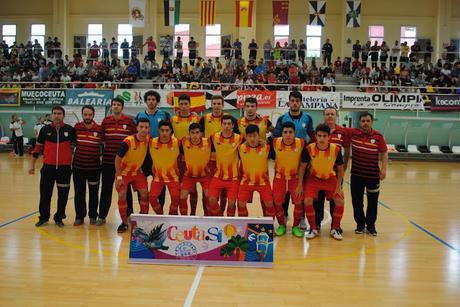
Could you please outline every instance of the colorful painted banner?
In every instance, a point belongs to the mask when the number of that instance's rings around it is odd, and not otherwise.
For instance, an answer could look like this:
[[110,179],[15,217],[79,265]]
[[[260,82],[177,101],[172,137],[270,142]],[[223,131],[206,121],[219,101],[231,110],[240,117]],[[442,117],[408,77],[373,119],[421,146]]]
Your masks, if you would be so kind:
[[289,1],[283,0],[274,0],[272,1],[273,21],[273,25],[285,25],[289,24],[288,19]]
[[133,27],[139,27],[144,28],[145,12],[146,12],[145,7],[145,0],[130,0],[129,3],[129,22],[132,26]]
[[66,105],[77,105],[84,106],[82,105],[103,106],[110,106],[113,95],[113,90],[89,89],[67,89],[66,92],[66,100],[65,98]]
[[[122,98],[125,102],[125,107],[140,107],[145,108],[146,106],[144,100],[144,95],[147,91],[151,91],[151,89],[118,89],[114,91],[114,97]],[[167,90],[154,90],[160,94],[160,103],[157,107],[164,108],[171,107],[171,105],[167,103],[169,91]]]
[[19,96],[20,90],[18,89],[0,89],[0,106],[19,106]]
[[342,92],[342,109],[371,109],[394,110],[424,110],[424,102],[420,93],[373,93],[351,92]]
[[[309,110],[323,110],[328,107],[331,107],[336,109],[340,109],[340,93],[336,92],[322,92],[302,91],[301,93],[302,95],[301,108]],[[276,109],[289,109],[289,94],[292,92],[286,91],[276,91]]]
[[274,231],[272,218],[244,218],[177,216],[151,215],[133,214],[131,218],[131,233],[129,257],[129,263],[171,264],[190,265],[241,266],[246,267],[272,268],[274,259],[273,235]]
[[66,91],[62,89],[62,90],[58,89],[54,90],[42,89],[21,89],[21,105],[60,105],[64,104],[65,99],[66,95]]
[[431,103],[431,111],[460,111],[460,95],[430,95]]
[[245,99],[249,97],[253,97],[257,99],[257,104],[258,108],[276,108],[276,101],[277,93],[276,91],[260,90],[237,90],[237,108],[243,108],[244,106]]

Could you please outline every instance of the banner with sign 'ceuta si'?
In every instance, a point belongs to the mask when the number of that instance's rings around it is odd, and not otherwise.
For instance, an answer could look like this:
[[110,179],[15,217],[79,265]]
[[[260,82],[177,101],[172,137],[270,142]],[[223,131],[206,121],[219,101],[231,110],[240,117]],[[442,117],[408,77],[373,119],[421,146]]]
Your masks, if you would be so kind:
[[171,264],[194,265],[240,266],[268,268],[273,267],[274,254],[273,237],[274,231],[272,218],[241,218],[177,216],[151,215],[131,215],[131,233],[129,257],[129,263]]

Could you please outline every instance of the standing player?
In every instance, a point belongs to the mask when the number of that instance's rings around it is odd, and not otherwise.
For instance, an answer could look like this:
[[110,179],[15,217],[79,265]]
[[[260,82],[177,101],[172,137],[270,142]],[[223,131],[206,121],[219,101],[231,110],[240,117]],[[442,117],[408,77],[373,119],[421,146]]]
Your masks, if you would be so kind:
[[[123,116],[124,101],[119,98],[113,98],[111,104],[111,108],[112,114],[104,118],[101,124],[103,130],[105,147],[103,152],[101,174],[102,183],[101,188],[101,192],[99,208],[99,217],[97,221],[97,225],[104,225],[111,205],[112,199],[113,186],[115,178],[115,156],[119,149],[121,144],[126,137],[135,133],[136,127],[132,119],[124,115]],[[127,193],[128,213],[132,212],[132,193],[130,188],[128,188]]]
[[[330,129],[326,124],[321,124],[317,126],[315,133],[316,142],[307,145],[305,153],[302,158],[302,162],[298,172],[301,179],[305,173],[307,163],[309,163],[309,175],[304,188],[305,194],[304,200],[306,216],[310,225],[310,229],[306,234],[306,239],[312,239],[319,235],[317,224],[316,226],[315,212],[313,201],[317,198],[320,191],[324,191],[328,200],[333,199],[336,206],[334,212],[332,228],[330,232],[331,237],[337,240],[342,240],[342,235],[339,229],[344,209],[344,198],[340,182],[343,180],[343,158],[341,152],[341,147],[333,143],[329,143]],[[297,189],[297,193],[302,192],[302,181],[299,179],[299,183]],[[337,168],[337,174],[333,169]]]
[[180,152],[180,143],[178,139],[172,136],[173,132],[171,122],[164,120],[159,123],[159,137],[151,139],[149,149],[152,160],[152,167],[153,179],[151,183],[149,196],[151,206],[157,214],[163,214],[163,209],[159,203],[158,198],[163,188],[167,185],[171,199],[171,205],[168,214],[177,215],[180,201],[180,188],[179,179],[178,160]]
[[70,186],[72,151],[72,146],[76,141],[76,137],[74,128],[64,123],[65,111],[62,106],[57,105],[52,107],[51,113],[52,119],[52,123],[43,127],[40,131],[34,151],[29,170],[29,174],[35,174],[35,165],[40,153],[43,153],[43,165],[40,171],[40,198],[39,209],[40,213],[39,220],[34,226],[39,227],[47,223],[50,217],[50,208],[54,185],[56,181],[58,193],[57,210],[54,216],[54,221],[58,227],[64,227],[62,220],[66,217],[65,212]]
[[238,196],[239,180],[239,170],[238,147],[241,143],[242,137],[234,132],[234,123],[235,119],[229,115],[222,115],[222,132],[217,132],[211,136],[212,148],[216,156],[216,171],[213,178],[211,180],[209,191],[208,209],[207,211],[210,216],[219,216],[224,214],[219,206],[216,199],[221,195],[222,191],[226,191],[228,200],[227,216],[235,216],[236,206],[236,201]]
[[[211,144],[209,138],[202,138],[201,127],[198,123],[192,123],[189,127],[189,138],[183,138],[181,142],[181,154],[183,155],[186,166],[186,170],[182,179],[180,199],[180,209],[181,215],[188,215],[188,210],[187,199],[190,192],[196,189],[196,184],[200,182],[203,193],[203,199],[207,199],[208,190],[210,181],[208,164],[211,154]],[[204,212],[207,216],[207,209],[204,205]],[[193,211],[190,215],[196,215]]]
[[258,104],[256,98],[252,97],[248,97],[245,99],[244,108],[245,116],[238,120],[238,129],[240,134],[244,139],[246,136],[246,128],[250,125],[254,125],[258,127],[260,134],[260,138],[263,142],[267,142],[267,132],[273,132],[274,128],[271,122],[267,116],[262,116],[257,113],[257,106]]
[[72,166],[73,170],[73,179],[75,195],[74,200],[76,215],[74,226],[79,226],[84,223],[84,219],[87,213],[86,200],[86,186],[88,183],[89,193],[89,208],[88,215],[90,219],[90,224],[95,226],[98,214],[97,212],[98,206],[100,173],[101,169],[100,157],[101,153],[103,134],[102,128],[94,120],[95,110],[93,106],[87,105],[82,108],[82,114],[83,120],[75,125],[76,136],[77,140]]
[[[330,135],[329,142],[339,145],[343,150],[343,159],[344,163],[343,166],[344,172],[346,171],[350,155],[350,143],[347,131],[343,128],[337,124],[338,111],[334,108],[327,108],[323,111],[324,119],[324,123],[329,126],[330,130]],[[325,192],[321,191],[318,196],[314,203],[315,210],[316,214],[316,224],[319,230],[321,229],[321,222],[324,217],[324,212]],[[330,212],[332,219],[333,216],[335,205],[334,201],[330,201]],[[342,232],[341,227],[338,231]],[[340,181],[339,184],[343,184]]]
[[[145,111],[139,112],[136,116],[134,120],[136,125],[140,119],[145,118],[149,120],[150,124],[150,137],[154,138],[159,136],[158,125],[162,120],[170,120],[170,114],[158,108],[160,101],[161,97],[159,93],[155,91],[151,90],[144,93],[144,102],[148,108]],[[148,152],[145,160],[142,167],[143,172],[146,177],[152,176],[152,159],[149,152]],[[165,194],[166,190],[163,189],[159,197],[159,202],[163,208],[165,201]]]
[[[191,100],[189,95],[185,94],[181,94],[178,98],[178,105],[179,109],[177,115],[171,117],[171,121],[173,129],[174,136],[180,141],[189,134],[188,133],[190,124],[195,123],[199,123],[200,119],[198,115],[194,114],[190,111],[191,107]],[[197,193],[196,188],[190,193],[191,214],[194,215],[196,214],[197,200]],[[180,177],[181,181],[185,171],[185,162],[182,155],[179,158],[178,164]]]
[[118,193],[118,205],[119,213],[122,221],[116,232],[121,233],[125,232],[128,228],[127,199],[127,190],[130,184],[140,193],[140,200],[141,214],[148,214],[149,203],[146,177],[143,175],[141,168],[149,147],[149,119],[139,119],[137,126],[137,133],[133,135],[126,137],[121,144],[120,148],[117,153],[115,159],[116,179],[115,186]]
[[273,142],[273,150],[275,153],[275,174],[273,182],[273,195],[279,227],[275,234],[281,236],[285,234],[286,230],[286,224],[283,207],[283,204],[287,190],[292,196],[293,202],[295,206],[294,211],[294,218],[292,234],[297,237],[303,237],[303,233],[300,228],[299,225],[303,212],[303,203],[301,195],[295,193],[298,182],[298,171],[300,164],[302,152],[305,150],[305,143],[303,139],[295,137],[296,125],[292,122],[285,122],[282,126],[281,137],[275,138]]
[[[259,130],[258,126],[250,125],[245,130],[246,138],[246,142],[237,147],[241,161],[242,176],[238,193],[238,216],[248,216],[247,203],[252,200],[253,192],[257,191],[260,195],[264,216],[275,217],[275,209],[273,204],[272,191],[270,185],[268,170],[268,157],[270,150],[270,146],[267,144],[261,144],[260,141]],[[284,216],[279,222],[284,224]]]
[[[302,95],[299,91],[294,91],[289,94],[289,111],[280,116],[276,122],[276,126],[273,133],[274,137],[281,137],[283,124],[287,122],[292,122],[295,126],[295,137],[300,138],[304,140],[305,144],[309,143],[314,135],[313,122],[311,117],[308,113],[301,110],[302,102]],[[290,196],[287,192],[283,205],[284,213],[287,219],[288,213]],[[306,226],[305,218],[302,218],[299,227],[306,230]]]
[[[380,187],[380,181],[385,179],[386,175],[388,159],[388,155],[386,143],[384,137],[377,131],[372,129],[373,119],[372,114],[365,112],[360,115],[359,120],[360,129],[349,129],[349,136],[351,140],[352,152],[353,153],[351,171],[351,191],[354,214],[354,218],[357,225],[355,233],[360,234],[366,230],[370,235],[377,236],[375,225],[377,214],[378,199]],[[368,203],[366,215],[364,215],[363,206],[363,198],[365,188],[367,191],[367,199]],[[379,166],[379,159],[382,164]]]

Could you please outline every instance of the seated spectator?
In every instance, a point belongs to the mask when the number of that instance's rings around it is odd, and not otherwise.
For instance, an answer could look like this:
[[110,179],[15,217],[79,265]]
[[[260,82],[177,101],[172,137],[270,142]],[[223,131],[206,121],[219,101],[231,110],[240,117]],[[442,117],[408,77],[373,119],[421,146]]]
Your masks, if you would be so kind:
[[326,77],[323,78],[323,85],[324,85],[322,89],[324,91],[335,91],[335,82],[334,78],[333,78],[331,73],[327,73]]

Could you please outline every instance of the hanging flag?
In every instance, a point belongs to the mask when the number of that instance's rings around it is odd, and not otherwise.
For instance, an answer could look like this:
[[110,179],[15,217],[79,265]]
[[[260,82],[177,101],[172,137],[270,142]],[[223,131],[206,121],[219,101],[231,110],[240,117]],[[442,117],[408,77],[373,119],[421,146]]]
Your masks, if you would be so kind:
[[326,1],[309,1],[309,24],[312,25],[325,26],[326,8]]
[[273,15],[273,25],[287,25],[288,23],[288,15],[289,1],[283,0],[274,0],[272,1]]
[[193,112],[200,112],[206,110],[206,92],[190,91],[175,91],[169,93],[167,99],[168,104],[173,105],[175,110],[177,110],[179,106],[178,103],[180,94],[188,94],[190,97],[190,104],[191,106],[190,111]]
[[201,21],[201,26],[211,25],[215,24],[216,6],[216,1],[214,0],[202,0],[201,3],[200,9]]
[[243,1],[237,0],[236,3],[236,26],[239,27],[252,27],[252,21],[253,1],[251,0],[247,0]]
[[164,0],[164,16],[165,26],[173,26],[180,23],[179,21],[180,11],[180,0]]
[[129,23],[134,27],[144,27],[145,11],[145,0],[130,0],[129,3],[129,10],[130,14],[129,19]]
[[361,0],[354,0],[352,1],[346,1],[346,26],[349,28],[355,28],[360,27],[360,23],[361,5]]

